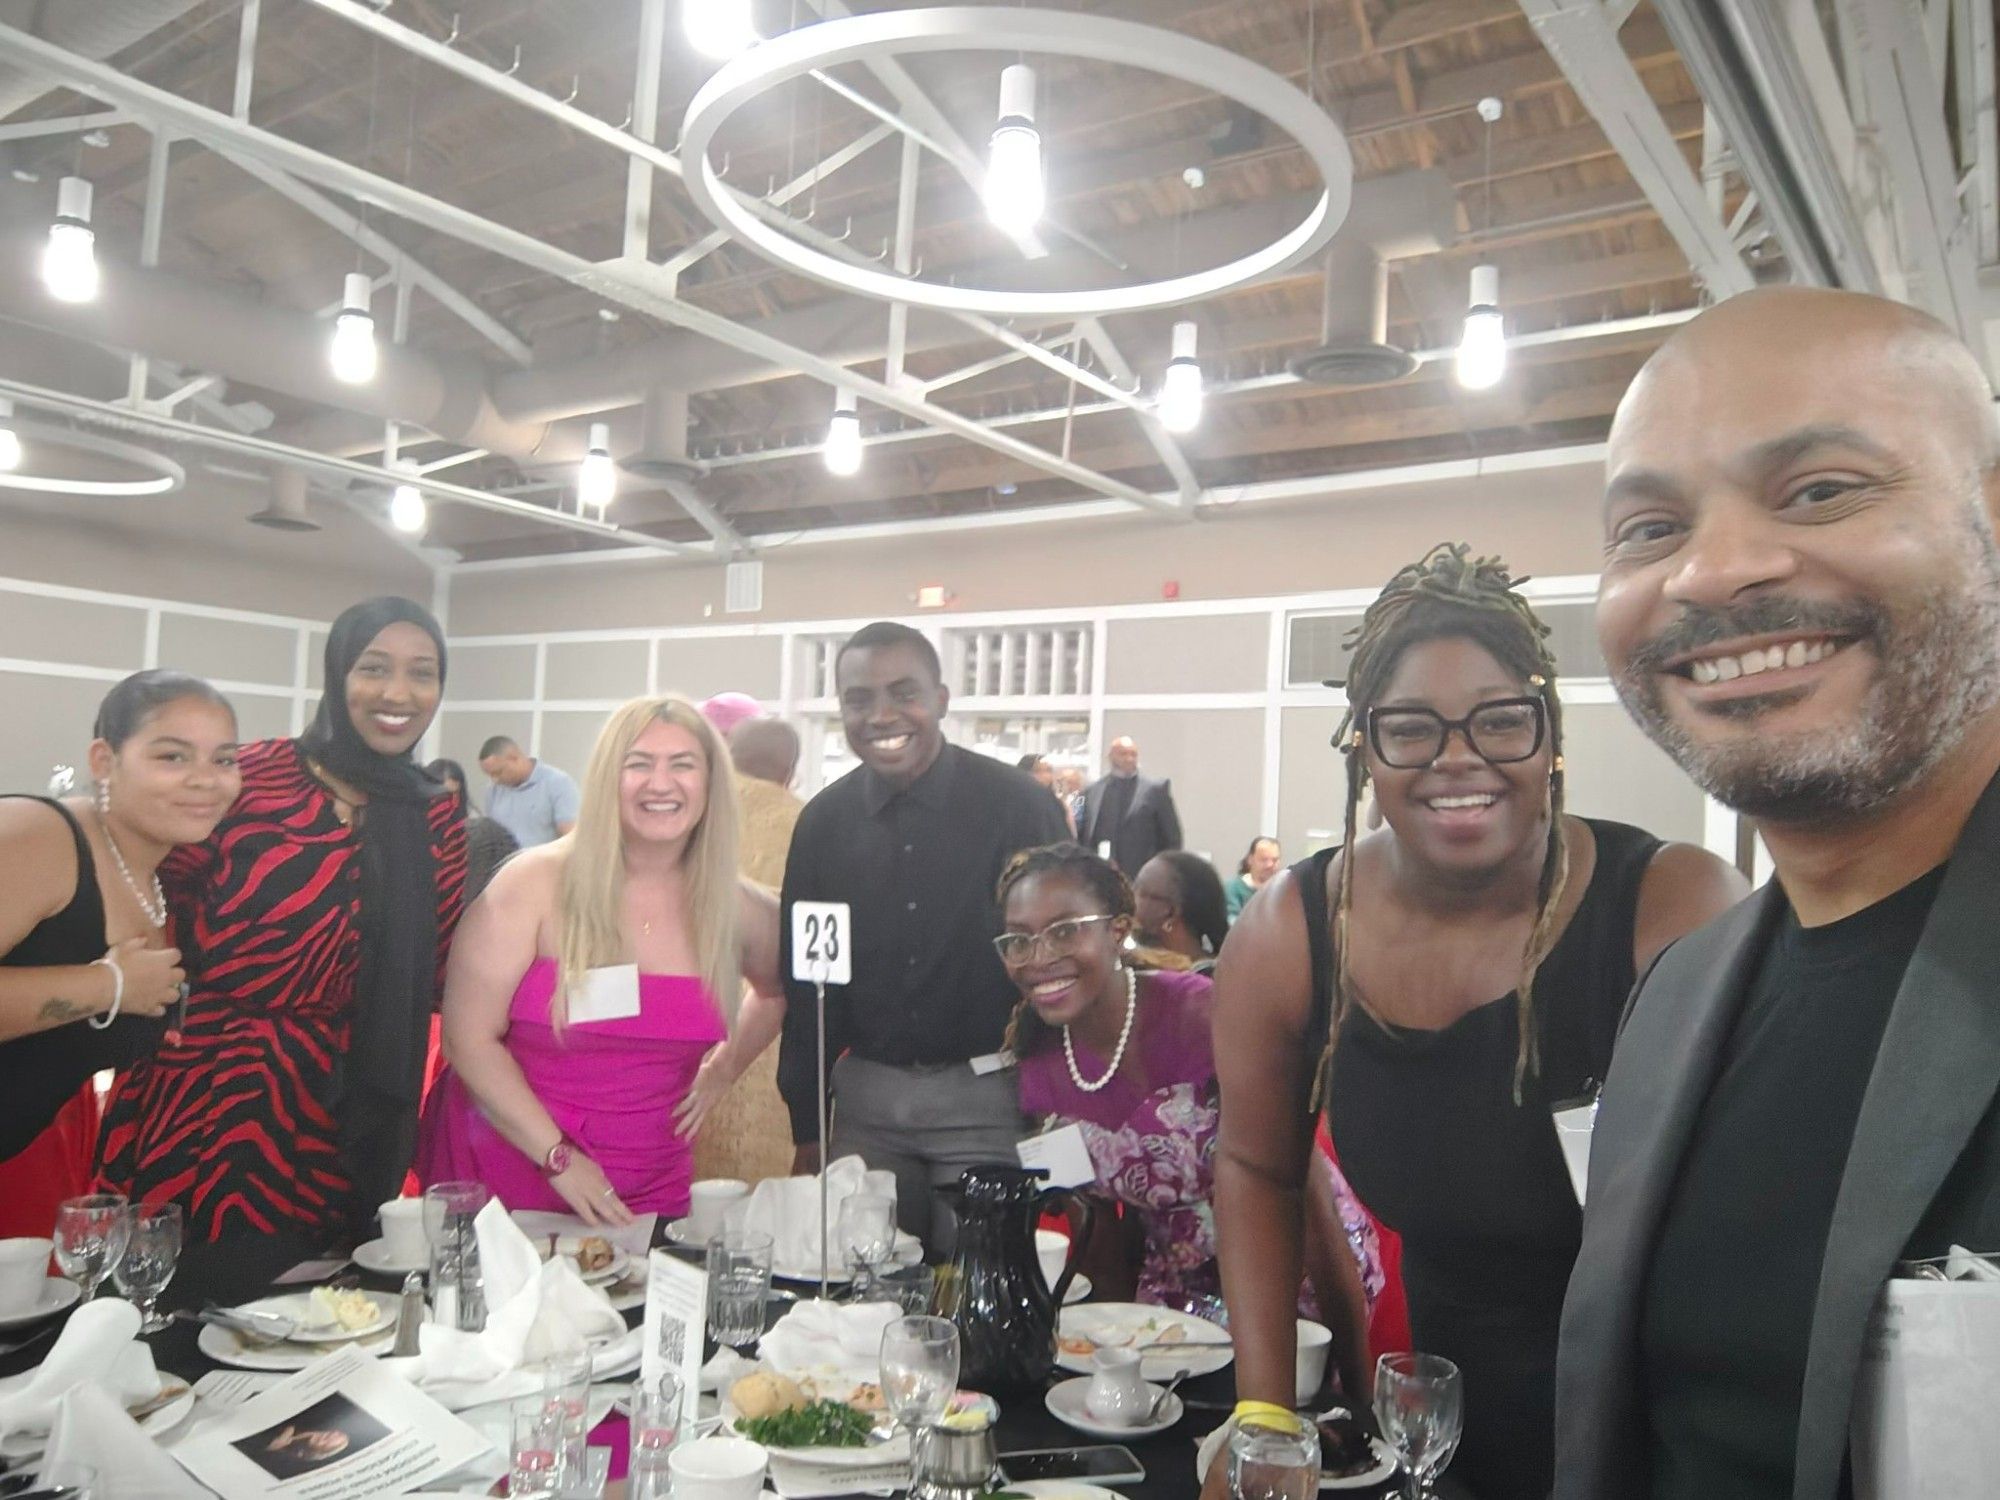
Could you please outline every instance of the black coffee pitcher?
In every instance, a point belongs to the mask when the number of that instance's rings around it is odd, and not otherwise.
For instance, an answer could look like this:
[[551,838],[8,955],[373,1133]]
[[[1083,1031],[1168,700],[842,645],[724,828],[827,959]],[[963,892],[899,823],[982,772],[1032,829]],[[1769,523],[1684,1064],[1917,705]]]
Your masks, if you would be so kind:
[[[953,1196],[958,1217],[957,1250],[937,1289],[938,1314],[953,1322],[961,1335],[961,1384],[1000,1395],[1040,1389],[1055,1367],[1058,1308],[1075,1274],[1079,1254],[1089,1235],[1092,1212],[1088,1201],[1075,1193],[1041,1187],[1046,1170],[997,1165],[966,1169]],[[1067,1211],[1071,1232],[1070,1254],[1053,1289],[1044,1284],[1033,1236],[1041,1215],[1055,1206]]]

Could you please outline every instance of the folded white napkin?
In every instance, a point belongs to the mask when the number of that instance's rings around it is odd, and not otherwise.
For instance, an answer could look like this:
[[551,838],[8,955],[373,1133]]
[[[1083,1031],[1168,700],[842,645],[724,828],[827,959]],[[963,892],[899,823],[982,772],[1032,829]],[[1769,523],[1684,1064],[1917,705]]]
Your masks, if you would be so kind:
[[605,1370],[629,1360],[640,1334],[630,1330],[602,1292],[584,1283],[570,1260],[558,1256],[545,1263],[497,1200],[488,1203],[475,1220],[487,1314],[485,1329],[475,1333],[427,1322],[420,1331],[420,1355],[382,1361],[383,1366],[426,1389],[444,1384],[455,1388],[450,1393],[431,1391],[450,1409],[530,1392],[538,1386],[539,1374],[524,1375],[521,1368],[578,1343],[599,1343],[594,1363]]
[[[757,1184],[748,1199],[730,1210],[726,1220],[730,1227],[771,1235],[774,1242],[774,1264],[780,1271],[798,1275],[809,1271],[816,1276],[821,1252],[819,1179],[814,1176],[767,1179]],[[845,1199],[866,1189],[867,1166],[859,1156],[847,1156],[833,1162],[826,1168],[828,1228],[837,1227],[840,1208]],[[844,1257],[839,1246],[828,1242],[829,1274],[845,1277]]]
[[185,1473],[173,1459],[150,1439],[112,1396],[93,1384],[74,1386],[57,1400],[49,1441],[38,1471],[46,1478],[68,1465],[86,1466],[97,1475],[91,1490],[92,1500],[200,1500],[211,1493]]
[[45,1432],[51,1427],[59,1398],[75,1387],[86,1385],[102,1387],[121,1404],[140,1403],[158,1393],[160,1383],[150,1348],[136,1340],[142,1319],[131,1303],[115,1298],[98,1298],[76,1309],[44,1361],[37,1369],[0,1382],[0,1439],[18,1431]]
[[881,1340],[886,1325],[902,1316],[901,1308],[892,1302],[841,1304],[814,1300],[797,1302],[760,1341],[759,1354],[762,1364],[803,1383],[809,1381],[821,1398],[844,1400],[858,1384],[879,1382]]

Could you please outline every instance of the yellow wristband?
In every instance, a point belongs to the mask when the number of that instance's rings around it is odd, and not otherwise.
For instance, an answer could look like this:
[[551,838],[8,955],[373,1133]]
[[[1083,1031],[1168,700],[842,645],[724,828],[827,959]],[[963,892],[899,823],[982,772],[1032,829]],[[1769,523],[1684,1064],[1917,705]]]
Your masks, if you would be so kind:
[[1304,1431],[1304,1424],[1300,1417],[1288,1407],[1266,1401],[1242,1400],[1236,1404],[1232,1415],[1239,1425],[1253,1425],[1295,1434]]

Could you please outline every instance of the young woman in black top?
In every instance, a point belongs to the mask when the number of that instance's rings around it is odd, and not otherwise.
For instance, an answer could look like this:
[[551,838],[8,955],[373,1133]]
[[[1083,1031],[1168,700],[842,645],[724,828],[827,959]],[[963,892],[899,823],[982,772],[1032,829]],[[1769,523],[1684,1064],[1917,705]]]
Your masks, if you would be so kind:
[[0,1234],[47,1235],[60,1197],[88,1191],[87,1164],[23,1155],[94,1072],[131,1063],[154,1046],[168,1024],[159,1020],[182,997],[184,975],[154,871],[171,847],[205,839],[238,794],[236,715],[226,699],[198,677],[151,669],[119,682],[100,707],[88,756],[95,794],[62,800],[31,796],[0,797]]
[[[1344,1172],[1377,1217],[1403,1235],[1405,1280],[1416,1347],[1454,1360],[1464,1373],[1465,1431],[1452,1474],[1483,1500],[1542,1500],[1552,1481],[1554,1355],[1563,1293],[1580,1239],[1581,1217],[1549,1111],[1604,1076],[1621,1008],[1638,972],[1669,942],[1733,904],[1745,885],[1728,865],[1696,847],[1664,845],[1638,829],[1564,814],[1560,710],[1545,630],[1497,560],[1472,560],[1464,545],[1441,547],[1393,579],[1363,618],[1347,684],[1350,712],[1336,741],[1349,763],[1344,844],[1289,869],[1233,929],[1216,979],[1215,1044],[1223,1098],[1216,1181],[1221,1257],[1243,1398],[1290,1404],[1294,1327],[1284,1289],[1298,1274],[1299,1183],[1313,1148],[1314,1108],[1323,1106]],[[1387,826],[1357,840],[1358,806],[1371,783]]]

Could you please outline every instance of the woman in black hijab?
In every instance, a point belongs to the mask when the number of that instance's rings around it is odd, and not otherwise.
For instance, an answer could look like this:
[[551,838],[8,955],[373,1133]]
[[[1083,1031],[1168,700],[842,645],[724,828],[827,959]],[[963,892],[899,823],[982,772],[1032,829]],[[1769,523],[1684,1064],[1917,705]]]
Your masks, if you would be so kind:
[[406,599],[383,597],[352,606],[334,624],[325,649],[325,690],[313,723],[298,739],[262,740],[241,750],[242,794],[208,841],[178,849],[160,869],[193,988],[182,1035],[119,1081],[106,1115],[102,1185],[141,1202],[181,1202],[190,1239],[215,1240],[241,1233],[325,1239],[363,1224],[379,1202],[398,1193],[412,1155],[429,1027],[464,886],[465,832],[459,804],[411,758],[440,704],[447,658],[441,630],[425,609]]

